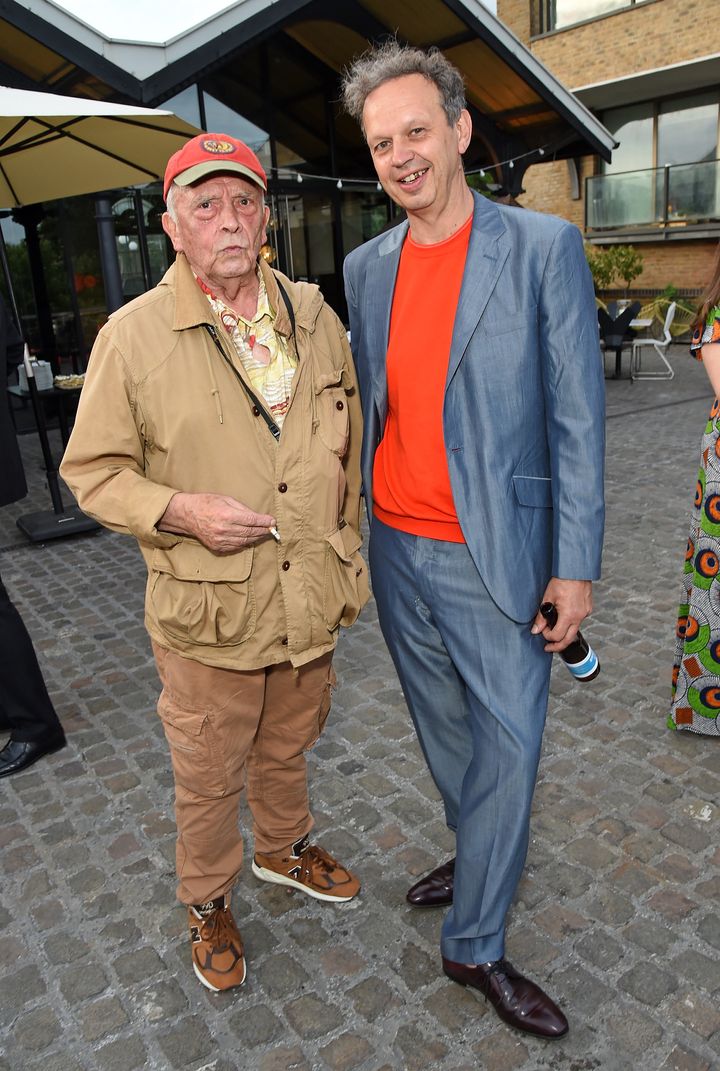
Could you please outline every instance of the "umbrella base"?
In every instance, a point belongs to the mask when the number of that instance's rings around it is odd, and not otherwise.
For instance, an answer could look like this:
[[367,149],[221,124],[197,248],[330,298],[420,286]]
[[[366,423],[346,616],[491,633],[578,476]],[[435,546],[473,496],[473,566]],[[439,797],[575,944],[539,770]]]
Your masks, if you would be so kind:
[[61,512],[43,511],[27,514],[18,518],[16,522],[18,528],[33,542],[43,542],[54,538],[65,537],[95,530],[101,527],[96,521],[86,515],[77,507],[72,507]]

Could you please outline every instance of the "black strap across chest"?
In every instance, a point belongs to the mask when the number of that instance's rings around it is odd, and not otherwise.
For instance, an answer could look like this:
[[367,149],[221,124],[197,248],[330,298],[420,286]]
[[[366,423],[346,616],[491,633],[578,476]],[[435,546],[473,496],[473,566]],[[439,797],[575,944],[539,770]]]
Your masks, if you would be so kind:
[[[218,351],[243,388],[253,407],[265,421],[274,438],[279,442],[281,430],[266,407],[263,401],[258,397],[227,355],[221,343],[214,325],[205,323],[203,326],[211,337]],[[288,294],[276,276],[276,282],[282,299],[286,307],[291,325],[291,333],[296,353],[298,353],[295,335],[295,315]]]

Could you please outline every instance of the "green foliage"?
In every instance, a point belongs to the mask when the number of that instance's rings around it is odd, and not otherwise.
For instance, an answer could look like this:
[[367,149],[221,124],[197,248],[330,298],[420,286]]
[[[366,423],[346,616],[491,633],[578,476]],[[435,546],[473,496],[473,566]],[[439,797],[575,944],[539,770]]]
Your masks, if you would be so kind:
[[642,256],[634,247],[626,245],[610,246],[614,257],[615,275],[625,282],[626,290],[630,287],[632,283],[642,272],[643,262]]
[[586,244],[585,249],[586,256],[593,278],[596,290],[607,290],[617,278],[624,281],[626,290],[630,287],[632,283],[642,272],[643,262],[642,256],[634,247],[626,245],[600,246],[591,246]]
[[466,175],[466,180],[468,185],[477,192],[492,200],[497,190],[501,188],[489,173],[481,174],[479,172]]
[[609,256],[612,247],[595,247],[585,244],[585,254],[593,279],[595,289],[600,291],[608,289],[614,277],[615,272]]

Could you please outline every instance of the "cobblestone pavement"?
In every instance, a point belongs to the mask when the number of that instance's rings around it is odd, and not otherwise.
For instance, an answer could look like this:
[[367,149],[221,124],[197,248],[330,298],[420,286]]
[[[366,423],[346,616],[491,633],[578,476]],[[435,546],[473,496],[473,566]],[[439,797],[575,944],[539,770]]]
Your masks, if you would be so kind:
[[484,1004],[440,975],[437,945],[441,913],[412,910],[403,902],[407,885],[453,852],[435,790],[426,773],[371,605],[341,643],[336,661],[341,680],[328,727],[310,762],[319,840],[361,874],[364,890],[354,903],[333,908],[260,883],[244,871],[233,903],[247,946],[250,974],[243,990],[215,995],[201,988],[190,971],[184,912],[174,901],[174,824],[169,763],[154,706],[159,687],[142,623],[144,570],[133,540],[107,532],[33,547],[14,527],[17,515],[49,506],[34,437],[22,437],[32,495],[0,515],[0,571],[35,640],[50,689],[69,736],[68,748],[0,785],[0,900],[5,918],[0,953],[0,1069],[16,1071],[176,1071],[391,1071],[542,1071],[701,1071],[720,1067],[720,858],[718,806],[720,742],[665,730],[676,603],[701,434],[711,399],[702,368],[676,346],[674,383],[608,381],[608,528],[604,572],[587,632],[602,657],[603,671],[594,684],[575,685],[560,663],[553,670],[552,695],[527,868],[511,918],[508,954],[562,1002],[572,1023],[568,1039],[550,1044],[524,1038],[503,1026]]

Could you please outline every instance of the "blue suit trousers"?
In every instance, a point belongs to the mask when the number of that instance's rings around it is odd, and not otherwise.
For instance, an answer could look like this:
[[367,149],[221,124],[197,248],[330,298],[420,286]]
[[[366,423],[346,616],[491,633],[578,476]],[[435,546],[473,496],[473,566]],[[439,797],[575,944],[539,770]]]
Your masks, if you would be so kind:
[[536,778],[547,706],[551,660],[541,636],[532,636],[529,623],[515,623],[493,603],[465,545],[415,536],[392,528],[375,519],[371,523],[369,558],[381,628],[395,665],[426,761],[443,799],[447,825],[457,833],[454,901],[442,928],[441,951],[446,958],[459,963],[483,963],[503,957],[505,919],[523,870],[528,845],[530,810]]

